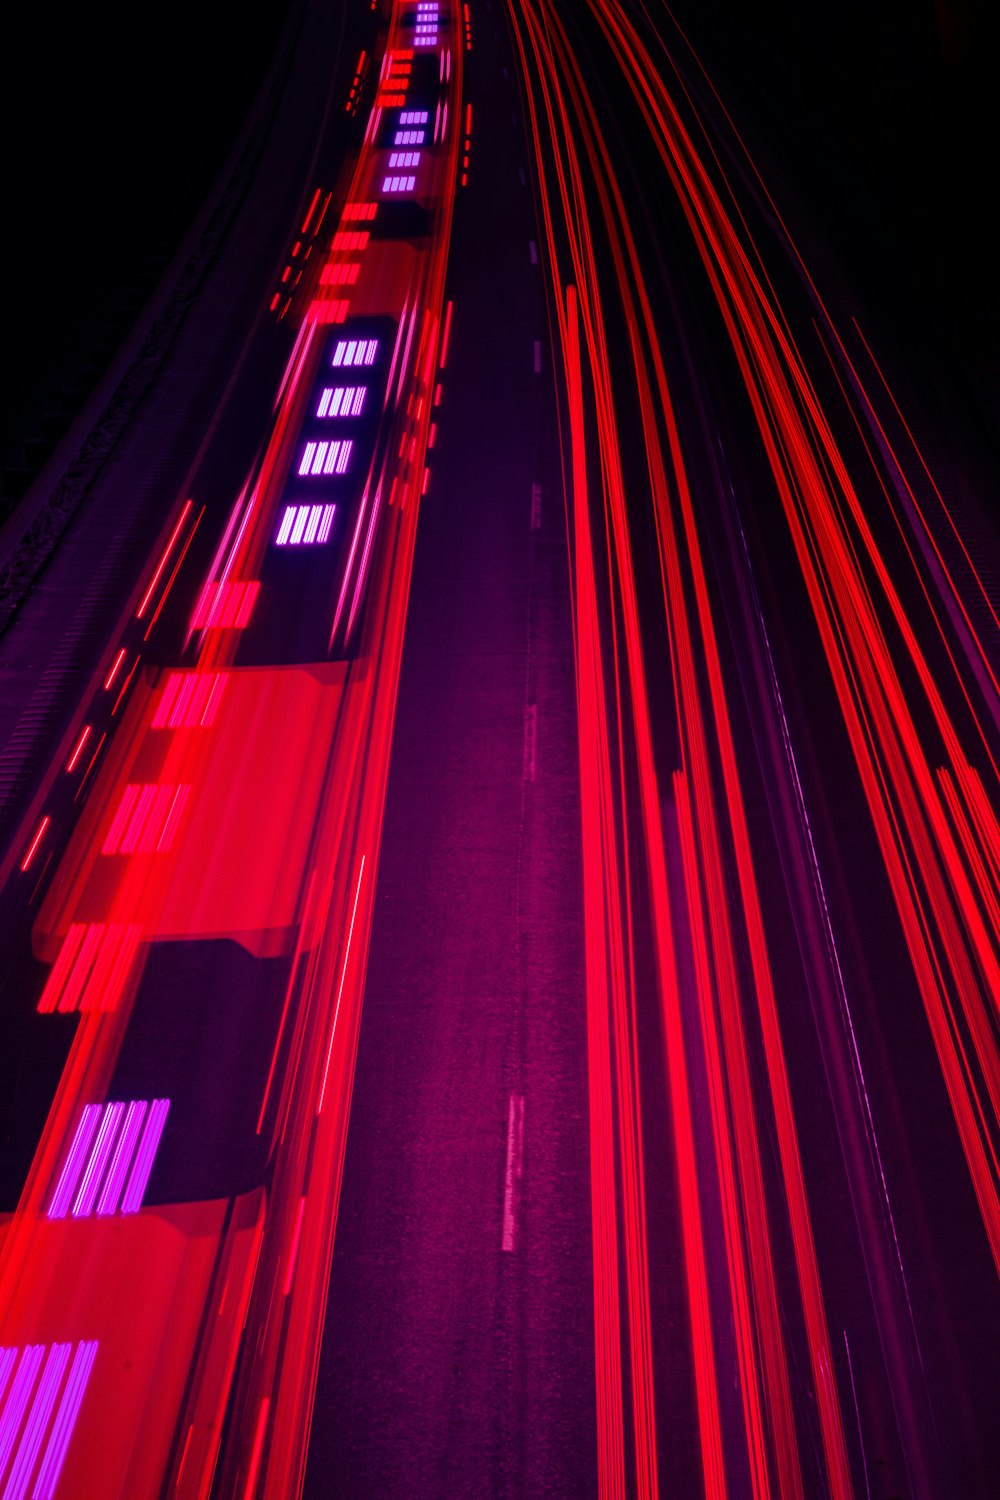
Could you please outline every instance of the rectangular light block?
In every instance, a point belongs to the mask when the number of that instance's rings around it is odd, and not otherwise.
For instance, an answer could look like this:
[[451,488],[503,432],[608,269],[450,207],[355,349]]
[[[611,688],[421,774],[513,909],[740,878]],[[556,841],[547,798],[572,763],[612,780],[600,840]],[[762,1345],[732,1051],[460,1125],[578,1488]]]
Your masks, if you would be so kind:
[[359,276],[361,267],[359,262],[331,263],[323,267],[320,276],[320,284],[326,286],[330,285],[347,286],[356,284]]
[[336,367],[369,366],[373,364],[378,351],[378,339],[368,340],[338,340],[331,359],[331,364]]
[[143,932],[138,924],[104,923],[72,923],[69,928],[37,1006],[38,1013],[108,1012],[115,1009],[122,993]]
[[371,222],[375,217],[377,209],[377,204],[373,202],[366,202],[356,201],[345,204],[341,214],[341,222]]
[[349,386],[339,386],[332,388],[324,388],[321,393],[315,415],[320,418],[355,417],[361,415],[367,392],[367,387]]
[[325,543],[329,540],[336,508],[333,504],[324,505],[312,504],[285,506],[275,539],[275,546],[293,546]]
[[4,1482],[2,1500],[53,1500],[97,1351],[97,1341],[89,1340],[75,1342],[39,1343],[0,1349],[0,1482]]
[[217,581],[212,579],[204,587],[195,608],[191,622],[193,629],[224,628],[243,628],[247,625],[260,588],[259,581],[246,582],[230,580]]
[[227,672],[171,672],[166,680],[152,719],[152,728],[209,727],[214,721],[228,677]]
[[331,244],[331,251],[363,251],[368,245],[370,238],[370,231],[364,230],[339,230],[334,234]]
[[146,1188],[169,1111],[170,1101],[163,1099],[108,1102],[104,1105],[92,1104],[84,1107],[46,1212],[49,1219],[90,1217],[96,1210],[98,1217],[138,1212]]
[[101,851],[103,855],[163,853],[169,850],[191,789],[189,785],[154,783],[129,783],[125,789],[115,815],[105,837]]
[[299,463],[297,472],[300,477],[307,477],[341,475],[347,471],[353,442],[347,438],[327,441],[309,441],[305,444]]

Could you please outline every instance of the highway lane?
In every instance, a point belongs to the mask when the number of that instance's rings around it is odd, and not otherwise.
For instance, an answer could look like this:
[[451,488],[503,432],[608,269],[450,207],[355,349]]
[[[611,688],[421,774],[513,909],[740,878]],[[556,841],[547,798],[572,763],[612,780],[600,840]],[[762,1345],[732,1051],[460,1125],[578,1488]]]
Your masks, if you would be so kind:
[[[991,726],[996,704],[987,651],[971,626],[976,580],[963,600],[940,558],[953,549],[944,508],[919,516],[900,473],[869,470],[881,444],[870,379],[853,410],[842,409],[852,367],[827,318],[816,347],[803,344],[822,305],[800,266],[770,254],[775,208],[730,197],[714,142],[729,127],[713,99],[700,115],[649,29],[626,7],[596,4],[572,14],[554,5],[510,7],[524,40],[552,290],[567,380],[586,871],[588,815],[592,817],[594,895],[586,925],[603,934],[604,959],[588,950],[588,984],[614,1029],[661,994],[681,1204],[689,1343],[667,1350],[655,1298],[665,1259],[649,1228],[648,1166],[660,1148],[633,1123],[651,1092],[642,1054],[607,1117],[624,1226],[618,1242],[595,1213],[595,1266],[603,1238],[608,1298],[597,1310],[602,1492],[691,1485],[694,1461],[707,1491],[989,1493],[997,1462],[983,1399],[994,1357],[974,1330],[971,1307],[996,1328],[996,1280],[987,1255],[993,1232],[994,1051],[988,999],[996,939],[993,886],[980,851],[991,846]],[[654,935],[673,934],[653,990],[623,964],[649,901]],[[668,642],[655,634],[646,552],[649,513],[656,517]],[[661,766],[664,663],[671,664],[682,769]],[[818,859],[810,816],[848,828],[849,862]],[[797,718],[791,734],[773,659],[792,651]],[[925,755],[951,759],[940,778],[950,815],[932,789]],[[680,1392],[698,1389],[699,1452]],[[729,1404],[721,1369],[737,1368],[740,1407]],[[621,846],[646,859],[648,891]],[[940,926],[918,934],[914,902]],[[616,1286],[628,1286],[628,1317],[618,1321]],[[599,1161],[592,1174],[595,1203],[608,1177]],[[628,81],[610,82],[605,46]],[[796,750],[803,742],[813,764],[800,776]],[[839,885],[834,926],[825,879]],[[601,1096],[591,1088],[591,1146]],[[934,1149],[916,1163],[914,1141]],[[664,202],[648,192],[660,174]]]
[[[137,583],[161,525],[168,537],[179,492],[209,494],[225,506],[237,489],[269,419],[272,394],[287,355],[288,335],[267,315],[266,298],[308,199],[324,118],[334,97],[341,106],[351,67],[341,53],[343,17],[320,4],[296,13],[288,38],[289,56],[275,58],[277,101],[266,91],[222,182],[221,201],[210,205],[177,256],[173,275],[129,342],[88,420],[92,423],[123,374],[133,402],[135,370],[159,376],[110,449],[104,417],[98,421],[99,456],[81,464],[77,451],[90,432],[86,424],[69,434],[61,452],[73,483],[88,491],[52,558],[4,633],[0,675],[0,819],[8,861],[13,858],[10,838],[44,783],[55,788],[65,816],[56,820],[55,839],[65,839],[76,816],[78,787],[64,773],[81,731],[80,702],[101,690],[118,646],[110,647],[138,599]],[[35,992],[43,977],[30,955],[22,893],[8,887],[3,896],[3,1047],[0,1051],[0,1097],[3,1101],[2,1206],[15,1207],[70,1043],[24,1008],[21,994]],[[345,137],[337,112],[321,165],[331,182],[340,168]],[[74,772],[83,777],[118,693],[104,703],[105,722],[96,725]],[[4,531],[4,545],[15,543],[25,520],[19,514]],[[62,471],[52,464],[42,480],[62,484]],[[178,313],[176,298],[195,300]]]
[[575,720],[565,529],[544,302],[512,68],[502,13],[479,7],[466,80],[473,121],[470,180],[458,203],[448,293],[456,305],[431,473],[417,547],[349,1140],[305,1494],[520,1495],[595,1491],[589,1205],[587,1193],[586,1043]]
[[[808,860],[818,861],[817,881],[829,918],[827,944],[837,955],[832,990],[823,995],[821,962],[805,960],[813,1026],[796,1027],[792,1008],[785,1023],[800,1061],[800,1098],[808,1099],[808,1078],[822,1068],[834,1104],[826,1121],[815,1105],[800,1109],[817,1180],[815,1216],[824,1241],[839,1235],[826,1144],[838,1133],[857,1230],[857,1249],[844,1245],[825,1271],[829,1300],[840,1304],[864,1414],[878,1436],[868,1439],[868,1462],[884,1486],[934,1493],[989,1493],[997,1460],[982,1394],[996,1379],[990,1328],[998,1316],[995,1276],[935,1053],[899,927],[898,900],[880,874],[885,867],[853,775],[854,757],[838,704],[814,666],[818,651],[797,565],[781,534],[748,505],[740,505],[756,578],[767,595],[769,638],[796,757],[793,776],[803,784]],[[928,662],[957,734],[990,763],[988,727],[996,708],[968,620],[986,617],[976,578],[960,574],[954,519],[932,493],[920,502],[936,526],[926,531],[913,496],[923,475],[915,451],[899,469],[884,434],[899,416],[885,396],[868,404],[879,383],[856,330],[839,346],[832,321],[793,259],[790,271],[778,264],[772,274],[787,313],[799,307],[803,327],[818,310],[820,357],[809,366],[876,540],[872,555],[900,591],[907,623],[897,638],[884,626],[923,748],[938,756],[937,728],[921,703],[910,660]],[[794,847],[789,819],[778,816],[777,778],[765,775],[763,787],[784,859]],[[865,1281],[878,1312],[878,1340],[854,1312]],[[868,1137],[867,1153],[885,1185],[864,1171],[863,1123]],[[856,385],[852,411],[843,395],[862,368],[864,385]],[[872,1372],[882,1360],[890,1373],[881,1392]],[[891,441],[902,456],[906,440],[897,423]],[[891,1224],[890,1240],[876,1232],[879,1218]],[[871,456],[882,448],[881,474],[873,471]],[[808,930],[800,904],[794,930]],[[858,1107],[848,1106],[852,1071]],[[760,737],[760,717],[746,729]],[[886,1437],[895,1422],[898,1448]],[[960,594],[945,569],[965,584]],[[939,616],[952,621],[946,638]]]
[[[243,135],[250,141],[268,124],[250,182],[239,162],[223,183],[223,225],[216,225],[220,207],[198,225],[178,254],[175,272],[141,328],[130,338],[109,388],[136,362],[142,371],[159,360],[158,378],[108,454],[103,420],[99,427],[101,460],[89,459],[80,474],[72,443],[61,456],[87,494],[44,572],[4,633],[0,680],[0,787],[5,855],[12,861],[15,823],[53,785],[66,815],[53,828],[57,840],[66,837],[77,813],[77,789],[63,773],[82,731],[79,704],[86,697],[108,698],[74,773],[83,776],[116,700],[101,691],[118,646],[111,647],[143,591],[136,583],[154,545],[160,551],[171,531],[178,493],[197,493],[228,507],[266,430],[274,390],[287,357],[289,338],[265,306],[311,192],[314,166],[332,183],[341,168],[348,118],[341,108],[356,54],[346,63],[342,16],[316,4],[295,15],[289,34],[290,58],[275,60],[278,102],[266,95]],[[9,1044],[0,1051],[0,1096],[4,1100],[3,1208],[14,1208],[66,1054],[67,1041],[24,1012],[19,988],[40,982],[30,957],[22,894],[8,888],[4,895],[4,1034]],[[177,295],[196,298],[176,327],[169,314]],[[324,122],[335,99],[338,109],[321,152]],[[5,528],[5,545],[17,541],[20,515]],[[50,466],[42,480],[55,484],[62,473]]]
[[[239,491],[180,499],[142,578],[86,722],[74,726],[71,751],[34,833],[17,841],[7,901],[43,899],[33,930],[35,969],[24,954],[13,990],[56,1034],[76,1031],[0,1254],[3,1461],[8,1493],[65,1493],[288,1493],[302,1468],[346,1133],[400,656],[437,373],[449,338],[443,284],[458,171],[462,59],[458,13],[407,4],[376,18],[378,53],[360,57],[347,112],[367,84],[356,152],[339,166],[338,190],[314,191],[291,252],[291,296],[270,303],[279,323],[290,313],[284,373],[272,386],[275,415],[253,434],[258,449]],[[91,785],[71,839],[45,881],[67,812],[67,787]]]

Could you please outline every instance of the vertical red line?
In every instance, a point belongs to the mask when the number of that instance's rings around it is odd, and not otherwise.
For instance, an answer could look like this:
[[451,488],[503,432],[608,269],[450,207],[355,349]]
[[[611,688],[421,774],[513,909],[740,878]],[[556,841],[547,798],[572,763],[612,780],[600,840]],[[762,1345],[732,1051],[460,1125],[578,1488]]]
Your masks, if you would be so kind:
[[99,951],[106,930],[104,924],[88,924],[84,937],[58,1001],[58,1012],[65,1014],[77,1011],[96,956]]
[[82,944],[87,928],[83,923],[72,923],[69,928],[44,988],[37,1008],[40,1013],[49,1013],[55,1010],[65,984]]
[[36,832],[23,858],[19,868],[22,873],[27,872],[42,840],[51,822],[50,815],[44,815]]
[[248,1471],[246,1485],[244,1489],[244,1500],[252,1500],[255,1488],[262,1455],[270,1402],[269,1398],[265,1397],[261,1401]]
[[583,834],[592,1215],[599,1495],[609,1497],[624,1497],[624,1452],[613,1127],[604,908],[600,821],[601,789],[597,757],[606,739],[600,715],[599,660],[595,651],[596,601],[590,553],[582,385],[575,288],[566,291],[566,362],[572,450],[574,537],[574,577],[576,589],[579,740]]

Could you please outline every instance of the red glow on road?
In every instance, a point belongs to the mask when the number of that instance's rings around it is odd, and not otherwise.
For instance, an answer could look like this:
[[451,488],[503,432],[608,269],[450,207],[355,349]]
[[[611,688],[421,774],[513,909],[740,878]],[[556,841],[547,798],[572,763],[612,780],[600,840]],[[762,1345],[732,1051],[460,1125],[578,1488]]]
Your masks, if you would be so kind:
[[152,728],[210,727],[214,722],[228,679],[226,672],[205,672],[175,673],[168,676],[152,719]]
[[66,1013],[94,1011],[108,1012],[114,1010],[119,1000],[137,951],[142,928],[136,923],[72,923],[37,1004],[40,1013]]
[[454,304],[450,299],[445,308],[444,319],[439,360],[439,369],[443,370],[446,363]]
[[92,725],[84,725],[65,768],[67,773],[72,773],[75,769],[92,732]]
[[[83,1404],[59,1404],[67,1443],[74,1423],[87,1431],[63,1448],[65,1496],[159,1493],[285,1495],[304,1458],[347,1136],[395,705],[427,447],[454,194],[456,144],[426,141],[430,109],[461,105],[461,66],[446,65],[428,108],[405,107],[415,69],[400,10],[382,31],[379,93],[360,146],[339,183],[328,242],[319,237],[334,194],[313,188],[299,233],[292,235],[272,339],[286,317],[295,330],[257,462],[228,509],[186,501],[168,523],[136,591],[149,654],[116,642],[102,685],[115,693],[111,729],[80,731],[67,766],[81,769],[76,825],[45,889],[31,941],[49,973],[32,1001],[43,1015],[75,1016],[76,1031],[16,1212],[0,1238],[0,1328],[7,1349],[24,1348],[66,1325],[101,1343]],[[268,1064],[254,1135],[267,1152],[267,1180],[231,1199],[143,1207],[154,1174],[192,1125],[189,1100],[158,1090],[156,1051],[146,1058],[145,1098],[122,1098],[114,1081],[118,1059],[150,999],[144,985],[187,944],[225,942],[258,959],[288,961],[291,972],[264,1048]],[[398,142],[400,152],[419,148],[420,204],[428,229],[415,238],[372,234],[387,156],[376,141],[389,99],[408,117],[390,123],[423,138]],[[277,567],[301,568],[302,616],[312,613],[334,654],[300,662],[275,639],[267,666],[253,664]],[[198,1002],[242,1024],[242,995],[208,990]],[[352,107],[370,96],[366,53],[359,58]],[[440,15],[441,39],[458,46],[460,18]],[[189,630],[164,605],[184,588]],[[25,853],[27,870],[49,826],[47,816]],[[169,995],[152,1009],[168,1030],[172,1013]],[[210,528],[203,557],[192,544],[198,525]],[[240,1089],[243,1080],[219,1075],[220,1090]],[[331,345],[322,325],[345,325]]]
[[50,815],[45,815],[42,819],[27,849],[19,867],[22,873],[27,872],[51,823]]
[[189,499],[185,503],[155,570],[148,587],[141,600],[136,613],[138,619],[142,619],[170,558],[178,538],[184,527],[193,507],[193,502]]
[[329,1042],[327,1047],[317,1107],[317,1114],[322,1111],[334,1042],[336,1034],[336,1029],[348,966],[364,872],[365,857],[362,855],[351,914],[340,980],[337,990]]
[[209,582],[204,587],[192,615],[191,624],[193,629],[244,629],[248,623],[260,589],[260,584],[256,581],[248,582],[226,580]]
[[102,844],[102,855],[142,853],[158,853],[169,849],[191,790],[189,786],[154,784],[127,784],[116,814]]
[[121,648],[117,653],[112,663],[111,667],[103,685],[105,691],[109,691],[113,685],[127,654],[125,649]]
[[321,195],[321,190],[316,188],[310,201],[309,207],[301,226],[301,232],[304,236],[308,231]]

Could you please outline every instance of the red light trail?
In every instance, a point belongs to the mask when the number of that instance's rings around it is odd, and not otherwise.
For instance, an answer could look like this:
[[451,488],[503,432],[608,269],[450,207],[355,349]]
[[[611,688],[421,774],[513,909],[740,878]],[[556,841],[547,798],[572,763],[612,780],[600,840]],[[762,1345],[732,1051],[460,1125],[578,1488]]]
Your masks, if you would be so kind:
[[[59,1473],[59,1494],[289,1495],[303,1470],[346,1139],[392,727],[439,346],[459,144],[446,130],[407,155],[402,178],[380,135],[436,104],[460,118],[462,18],[421,12],[416,49],[405,46],[414,12],[408,0],[387,11],[380,35],[381,70],[361,51],[347,111],[364,99],[369,71],[382,79],[364,140],[336,196],[312,188],[289,264],[282,318],[299,325],[260,460],[226,517],[182,504],[136,597],[150,661],[119,645],[101,683],[123,713],[44,897],[33,940],[50,968],[36,1006],[46,1016],[75,1015],[79,1024],[22,1196],[0,1246],[0,1329],[15,1391],[0,1407],[0,1472],[9,1493],[45,1493]],[[116,1097],[114,1076],[158,950],[222,938],[257,956],[286,957],[291,968],[257,1129],[267,1155],[266,1183],[230,1200],[143,1208],[148,1182],[182,1122],[177,1102]],[[254,664],[283,556],[303,568],[301,586],[335,644],[334,660],[290,646],[285,664]],[[416,205],[428,226],[416,239],[378,228],[385,193]],[[199,521],[219,537],[207,576],[194,576],[193,528]],[[54,819],[46,813],[20,861],[27,872]],[[94,731],[77,727],[65,769],[75,770]],[[355,384],[325,390],[322,380],[349,367]],[[41,1328],[62,1338],[44,1369]],[[70,1359],[74,1339],[88,1352],[85,1374]],[[331,304],[316,293],[330,284],[350,294]],[[435,84],[429,88],[420,52],[434,61]],[[174,665],[160,671],[166,640]]]
[[[723,1316],[735,1335],[747,1473],[755,1495],[856,1492],[820,1271],[766,929],[699,518],[646,280],[600,123],[563,20],[554,4],[517,0],[510,7],[535,158],[554,324],[567,390],[565,456],[573,566],[587,937],[600,1493],[657,1493],[659,1453],[669,1453],[650,1357],[642,1161],[634,1121],[641,1106],[626,1018],[636,1005],[629,960],[638,899],[619,840],[644,852],[663,1023],[705,1492],[725,1495],[733,1438],[722,1434],[720,1374],[714,1357]],[[997,995],[998,904],[980,847],[997,847],[986,795],[975,796],[970,764],[804,365],[713,151],[700,153],[642,33],[617,0],[591,0],[589,10],[632,95],[686,219],[745,383],[826,654],[989,1238],[997,1255],[997,1050],[990,995]],[[619,311],[630,345],[633,399],[641,417],[681,756],[671,787],[657,781],[648,682],[659,669],[635,583],[632,531],[642,510],[633,494],[626,504],[619,425],[627,393],[604,323]],[[934,776],[875,596],[887,610],[949,762]],[[695,977],[697,1032],[675,955],[668,867],[680,853]],[[822,1456],[822,1477],[807,1478],[790,1371],[794,1358],[800,1387],[807,1356]],[[715,1199],[725,1232],[729,1311],[722,1313],[704,1238],[703,1205]],[[804,1349],[796,1351],[778,1283],[776,1236],[791,1240]],[[705,1159],[704,1120],[692,1111],[686,1059],[701,1054],[708,1092],[715,1181],[695,1161]],[[766,1183],[764,1139],[774,1134],[783,1192],[780,1203]],[[751,1081],[759,1049],[769,1091],[765,1108]],[[671,800],[681,848],[672,847],[660,810]],[[610,255],[613,276],[598,271],[597,239]],[[628,1410],[633,1420],[631,1455],[621,1429]],[[619,1314],[618,1274],[625,1279],[624,1316]]]
[[[799,718],[785,704],[774,621],[802,616],[845,761],[838,771],[879,866],[865,872],[893,927],[994,1268],[1000,1273],[1000,826],[996,814],[1000,713],[990,593],[867,339],[838,331],[717,96],[705,110],[644,11],[617,0],[507,0],[539,221],[529,260],[545,273],[552,350],[534,338],[529,382],[553,362],[570,581],[582,865],[586,1114],[597,1492],[601,1497],[873,1495],[866,1431],[892,1427],[913,1495],[934,1497],[936,1465],[924,1355],[879,1111],[865,1083],[869,1048],[841,948],[845,925],[810,816],[813,780],[798,771]],[[304,190],[262,303],[278,354],[254,457],[225,497],[176,498],[45,783],[11,846],[9,880],[32,914],[30,1009],[70,1039],[16,1211],[0,1225],[0,1479],[8,1496],[296,1496],[303,1486],[341,1193],[419,513],[444,445],[454,304],[444,293],[457,194],[469,185],[473,103],[463,95],[471,7],[388,0],[337,99],[338,124],[356,142],[341,171]],[[786,562],[787,616],[758,585],[759,540],[721,460],[700,464],[697,406],[663,312],[676,293],[645,241],[622,164],[638,132],[674,210],[738,391]],[[197,1009],[228,1018],[235,1052],[205,1058],[229,1124],[250,1095],[246,1135],[230,1161],[148,1041]],[[533,1109],[521,1083],[505,1083],[499,1248],[506,1266],[524,1244]],[[822,1176],[825,1149],[855,1243],[869,1367],[853,1358]],[[803,340],[752,227],[759,193],[811,311]],[[588,34],[628,111],[625,130],[588,72]],[[537,780],[539,704],[525,709],[522,776]],[[531,483],[531,534],[542,531],[542,487]],[[249,963],[274,986],[262,1001],[245,981]],[[477,101],[477,173],[479,154],[492,112]],[[811,1090],[833,1145],[817,1146]],[[141,1085],[128,1073],[145,1036]]]

